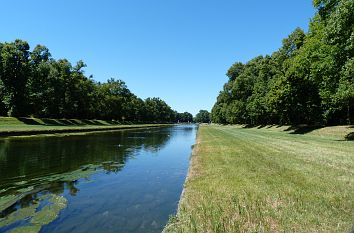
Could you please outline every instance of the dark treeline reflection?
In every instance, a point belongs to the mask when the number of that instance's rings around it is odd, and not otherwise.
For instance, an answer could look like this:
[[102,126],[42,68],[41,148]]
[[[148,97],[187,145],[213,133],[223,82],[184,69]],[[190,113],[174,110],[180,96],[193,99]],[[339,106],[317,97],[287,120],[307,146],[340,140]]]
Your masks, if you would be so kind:
[[85,166],[90,164],[99,165],[108,172],[117,172],[124,167],[127,159],[135,154],[137,150],[157,151],[165,145],[170,136],[169,129],[166,128],[158,133],[150,133],[154,130],[128,131],[112,132],[74,136],[54,137],[40,137],[20,139],[4,139],[0,141],[0,189],[6,188],[16,182],[24,181],[51,175],[71,172],[80,169],[85,170]]

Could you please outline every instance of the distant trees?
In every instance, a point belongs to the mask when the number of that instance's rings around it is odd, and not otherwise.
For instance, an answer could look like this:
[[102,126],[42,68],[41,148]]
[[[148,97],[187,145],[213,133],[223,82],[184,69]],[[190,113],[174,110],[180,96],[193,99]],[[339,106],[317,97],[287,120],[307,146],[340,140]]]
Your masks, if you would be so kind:
[[77,62],[74,66],[66,59],[62,59],[56,60],[52,58],[48,48],[42,45],[38,45],[31,51],[27,42],[20,40],[16,40],[13,42],[0,44],[0,115],[17,117],[22,116],[28,116],[58,118],[104,119],[125,122],[129,121],[134,122],[164,122],[191,121],[192,117],[186,113],[178,113],[172,109],[166,102],[158,98],[147,98],[145,101],[139,98],[131,92],[122,80],[110,79],[104,83],[96,82],[90,77],[85,76],[83,69],[87,65],[82,61]]
[[177,122],[181,122],[181,123],[185,122],[186,124],[186,122],[190,123],[193,122],[193,116],[192,114],[188,112],[183,112],[185,113],[177,113]]
[[212,121],[218,123],[275,124],[353,124],[354,120],[354,30],[354,0],[315,0],[314,5],[318,11],[310,23],[308,34],[298,28],[285,39],[281,48],[269,56],[259,56],[244,64],[238,62],[231,66],[227,73],[229,79],[220,93],[211,113]]
[[210,113],[206,110],[200,110],[196,115],[194,121],[198,123],[210,123]]
[[145,100],[146,118],[149,122],[160,122],[158,121],[167,122],[172,122],[176,120],[176,115],[174,111],[162,100],[159,98],[148,98]]

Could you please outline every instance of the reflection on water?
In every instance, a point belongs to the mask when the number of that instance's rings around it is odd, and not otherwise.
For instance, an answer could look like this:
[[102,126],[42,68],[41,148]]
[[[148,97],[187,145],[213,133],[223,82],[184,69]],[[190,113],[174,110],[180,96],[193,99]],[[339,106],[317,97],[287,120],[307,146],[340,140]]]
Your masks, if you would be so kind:
[[174,214],[176,210],[178,201],[186,174],[191,147],[195,139],[195,126],[191,125],[163,128],[99,133],[77,136],[17,138],[6,139],[0,140],[0,232],[8,232],[12,230],[27,232],[30,230],[35,232],[160,232],[167,221],[170,214]]

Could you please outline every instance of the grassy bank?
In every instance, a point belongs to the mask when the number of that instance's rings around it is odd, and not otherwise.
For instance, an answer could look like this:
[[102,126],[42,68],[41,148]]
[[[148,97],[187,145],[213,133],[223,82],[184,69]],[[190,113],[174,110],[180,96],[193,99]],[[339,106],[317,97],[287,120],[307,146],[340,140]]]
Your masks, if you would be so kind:
[[211,126],[200,126],[196,147],[194,147],[190,169],[178,211],[177,217],[171,218],[170,223],[165,227],[165,232],[349,232],[354,228],[354,142],[343,140],[346,135],[354,131],[354,127],[330,127],[302,132],[286,127],[270,127],[248,128],[240,126]]
[[89,120],[67,119],[49,119],[27,118],[0,117],[0,136],[14,136],[29,135],[40,134],[63,133],[86,132],[97,131],[101,131],[121,129],[141,128],[146,127],[158,127],[166,124],[120,124],[119,122],[98,120]]

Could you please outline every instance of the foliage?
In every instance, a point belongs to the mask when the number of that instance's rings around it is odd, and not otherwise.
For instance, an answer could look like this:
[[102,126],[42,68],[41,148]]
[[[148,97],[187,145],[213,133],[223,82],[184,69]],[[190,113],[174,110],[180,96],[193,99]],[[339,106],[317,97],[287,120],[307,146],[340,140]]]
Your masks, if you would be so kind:
[[177,121],[180,122],[190,123],[193,122],[193,116],[192,114],[188,112],[183,112],[185,113],[177,113]]
[[232,65],[226,74],[230,78],[220,93],[211,113],[212,121],[216,123],[275,124],[350,124],[354,123],[353,78],[354,38],[354,2],[350,0],[313,0],[317,13],[310,22],[308,34],[298,28],[285,39],[281,48],[270,56],[259,56],[244,64],[238,62]]
[[196,114],[194,121],[198,123],[209,123],[210,121],[210,113],[206,110],[200,110],[199,113]]
[[91,76],[85,76],[83,68],[87,67],[83,61],[79,61],[73,66],[67,59],[62,59],[56,60],[52,58],[48,48],[42,45],[37,45],[31,52],[27,41],[15,40],[14,42],[6,43],[0,43],[0,115],[7,116],[23,117],[28,116],[54,118],[96,119],[115,120],[121,122],[163,122],[192,121],[191,113],[183,113],[180,115],[176,112],[162,100],[158,98],[148,98],[145,100],[140,99],[130,91],[124,81],[111,78],[107,82],[103,83],[95,82]]
[[29,46],[27,42],[19,40],[15,40],[15,42],[11,43],[6,43],[1,46],[1,77],[3,88],[3,103],[8,112],[8,116],[19,116],[23,114],[27,107],[25,99],[26,95],[26,85],[28,78],[28,74],[30,70],[29,59]]

